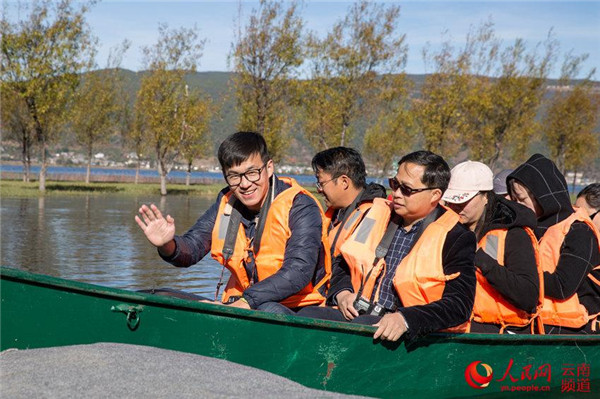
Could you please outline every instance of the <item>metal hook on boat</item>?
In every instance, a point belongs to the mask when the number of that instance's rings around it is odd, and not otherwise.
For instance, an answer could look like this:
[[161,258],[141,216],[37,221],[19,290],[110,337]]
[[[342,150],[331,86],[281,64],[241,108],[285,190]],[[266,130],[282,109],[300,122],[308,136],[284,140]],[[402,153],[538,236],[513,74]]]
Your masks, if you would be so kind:
[[143,310],[143,306],[139,305],[135,306],[126,304],[119,304],[111,307],[111,311],[116,312],[120,312],[126,314],[126,319],[128,328],[132,331],[136,330],[139,325],[140,320],[139,315]]

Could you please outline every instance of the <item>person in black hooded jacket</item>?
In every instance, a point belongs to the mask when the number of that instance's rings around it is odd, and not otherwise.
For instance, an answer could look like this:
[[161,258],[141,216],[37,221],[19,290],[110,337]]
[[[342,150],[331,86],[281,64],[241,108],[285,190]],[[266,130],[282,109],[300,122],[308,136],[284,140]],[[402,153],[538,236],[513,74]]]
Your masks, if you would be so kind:
[[557,334],[582,333],[598,333],[597,320],[600,309],[600,271],[597,267],[600,263],[600,251],[598,233],[585,211],[575,211],[571,204],[565,178],[552,161],[540,154],[535,154],[511,173],[507,178],[507,185],[512,199],[532,209],[537,217],[536,237],[540,240],[540,259],[544,272],[544,303],[542,315],[546,333]]
[[536,223],[535,214],[526,207],[508,200],[492,191],[493,185],[493,173],[488,166],[479,162],[467,161],[457,165],[452,169],[450,182],[443,198],[449,208],[459,214],[461,223],[474,232],[479,243],[474,262],[477,269],[477,286],[470,332],[497,333],[506,331],[514,333],[532,333],[536,316],[541,308],[542,299],[540,295],[541,275],[538,266],[536,253],[537,241],[533,233]]

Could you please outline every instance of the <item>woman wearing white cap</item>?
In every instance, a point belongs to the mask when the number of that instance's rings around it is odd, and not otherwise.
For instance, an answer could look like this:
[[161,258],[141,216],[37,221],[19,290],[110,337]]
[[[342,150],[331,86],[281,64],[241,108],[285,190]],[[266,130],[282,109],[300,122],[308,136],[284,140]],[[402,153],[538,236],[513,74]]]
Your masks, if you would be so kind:
[[475,258],[475,265],[477,269],[477,284],[475,301],[472,319],[471,332],[504,333],[502,332],[523,333],[543,332],[541,323],[534,323],[540,311],[544,293],[540,290],[542,274],[537,259],[537,241],[533,232],[536,225],[536,218],[534,213],[526,207],[505,199],[493,192],[493,174],[489,167],[480,162],[466,161],[455,166],[452,170],[449,186],[443,197],[446,204],[460,216],[460,221],[476,234],[478,242],[478,248]]

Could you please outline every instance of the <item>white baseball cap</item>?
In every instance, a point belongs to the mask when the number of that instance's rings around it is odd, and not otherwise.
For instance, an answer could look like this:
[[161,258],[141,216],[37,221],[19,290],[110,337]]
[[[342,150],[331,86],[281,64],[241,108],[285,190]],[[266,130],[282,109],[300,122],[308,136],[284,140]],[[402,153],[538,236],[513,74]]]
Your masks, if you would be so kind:
[[493,172],[488,166],[480,162],[472,161],[465,161],[455,166],[451,171],[451,177],[448,188],[443,195],[443,200],[449,203],[460,204],[468,201],[477,195],[480,191],[491,191],[493,188]]

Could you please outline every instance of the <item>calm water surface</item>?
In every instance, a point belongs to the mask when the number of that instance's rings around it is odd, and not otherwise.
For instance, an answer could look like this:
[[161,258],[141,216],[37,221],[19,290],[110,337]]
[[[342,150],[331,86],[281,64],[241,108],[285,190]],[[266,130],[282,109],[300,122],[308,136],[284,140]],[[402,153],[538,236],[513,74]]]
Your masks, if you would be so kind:
[[38,273],[95,284],[132,290],[167,287],[183,290],[213,298],[215,286],[221,272],[221,266],[208,256],[191,268],[176,268],[165,262],[159,257],[156,250],[146,239],[134,220],[140,204],[153,202],[165,213],[171,214],[175,219],[177,235],[184,233],[215,200],[214,196],[200,197],[176,196],[139,198],[119,195],[103,195],[99,196],[76,196],[29,198],[2,198],[0,202],[0,261],[2,265]]

